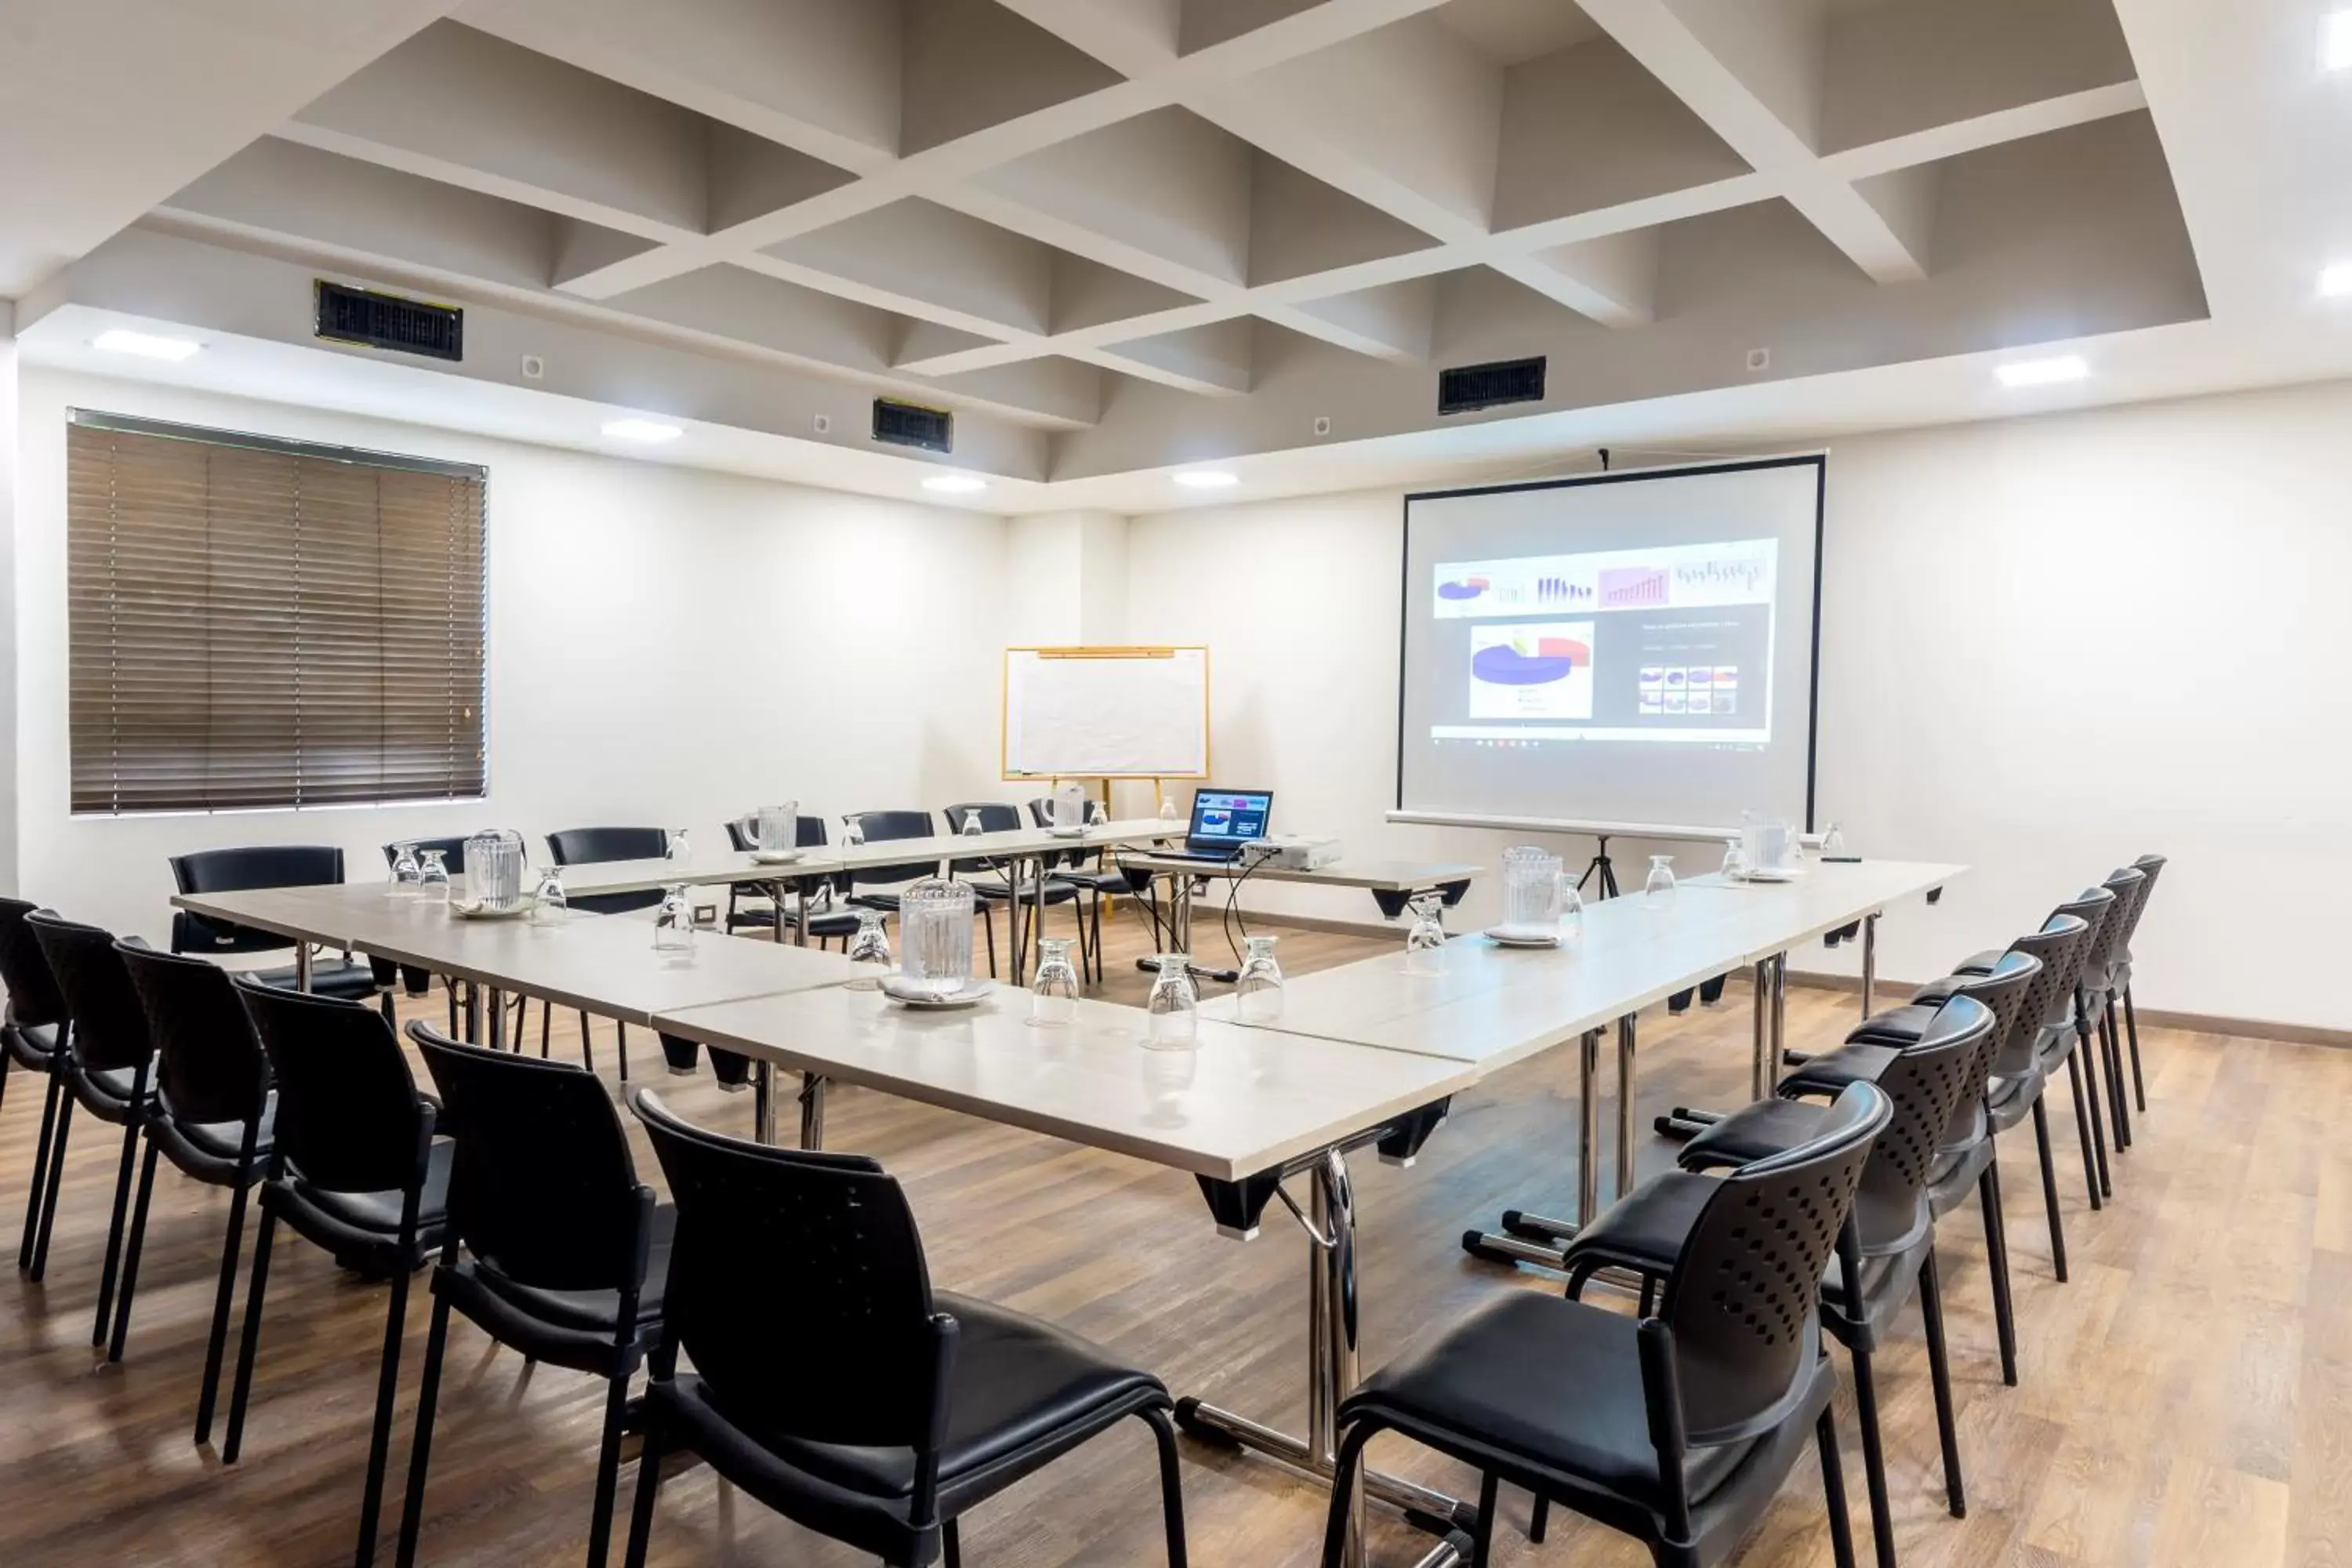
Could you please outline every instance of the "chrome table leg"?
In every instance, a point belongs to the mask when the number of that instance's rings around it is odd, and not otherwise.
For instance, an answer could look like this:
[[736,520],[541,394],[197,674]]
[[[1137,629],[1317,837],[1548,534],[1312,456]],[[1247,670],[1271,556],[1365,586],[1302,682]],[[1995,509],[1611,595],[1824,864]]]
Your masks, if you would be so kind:
[[1863,1015],[1866,1019],[1873,1013],[1876,964],[1875,948],[1879,913],[1874,911],[1864,917],[1862,940],[1861,1006]]
[[[822,1074],[804,1073],[798,1099],[800,1109],[800,1148],[809,1151],[822,1150],[824,1145],[824,1123],[827,1080]],[[769,1142],[773,1142],[772,1127]]]

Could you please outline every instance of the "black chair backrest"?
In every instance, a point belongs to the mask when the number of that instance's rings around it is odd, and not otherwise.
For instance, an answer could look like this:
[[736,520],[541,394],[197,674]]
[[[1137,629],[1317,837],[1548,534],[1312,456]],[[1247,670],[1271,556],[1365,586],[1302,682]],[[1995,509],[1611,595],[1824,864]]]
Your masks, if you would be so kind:
[[[867,843],[934,837],[937,831],[929,812],[919,810],[878,810],[845,814],[844,822],[857,826]],[[937,861],[900,865],[859,867],[851,873],[852,885],[865,886],[897,884],[937,875]]]
[[[649,827],[592,827],[553,831],[545,836],[552,862],[559,867],[579,864],[661,858],[667,851],[667,835],[665,829]],[[663,895],[657,889],[634,892],[570,896],[569,908],[593,913],[624,913],[658,906]]]
[[405,839],[385,844],[382,847],[388,866],[396,863],[399,851],[404,846],[411,847],[421,855],[427,851],[439,851],[443,856],[443,864],[455,879],[465,872],[465,836]]
[[417,1021],[406,1029],[425,1060],[443,1105],[436,1129],[456,1139],[449,1199],[449,1223],[472,1255],[514,1282],[549,1290],[633,1290],[639,1285],[641,1215],[651,1210],[651,1193],[638,1182],[619,1114],[595,1077],[581,1067],[461,1044]]
[[1861,1250],[1868,1257],[1901,1252],[1922,1239],[1930,1222],[1925,1188],[1956,1109],[1982,1088],[1984,1051],[1996,1040],[1994,1013],[1973,996],[1955,995],[1939,1007],[1917,1042],[1899,1052],[1874,1081],[1892,1101],[1892,1115],[1877,1140],[1860,1182],[1854,1208]]
[[[803,848],[825,847],[828,841],[823,817],[802,815],[796,817],[795,847]],[[731,848],[740,853],[748,853],[756,847],[751,830],[750,822],[748,818],[730,820],[725,824]]]
[[26,918],[53,973],[71,1022],[74,1059],[88,1070],[137,1069],[151,1062],[155,1048],[144,1009],[118,953],[113,934],[99,928],[68,921],[44,909]]
[[[345,879],[342,849],[327,846],[254,846],[193,852],[169,858],[177,889],[182,894],[339,884]],[[182,910],[174,915],[171,941],[173,952],[252,952],[279,951],[296,944],[284,936],[212,920]]]
[[2132,868],[2142,872],[2144,879],[2126,922],[2121,954],[2127,960],[2130,956],[2129,944],[2145,912],[2148,899],[2158,879],[2168,862],[2167,857],[2152,853],[2140,856],[2132,864]]
[[2010,954],[2023,953],[2037,959],[2042,966],[2028,984],[2009,1039],[1996,1053],[1995,1072],[2013,1077],[2029,1068],[2033,1046],[2053,1017],[2070,1014],[2074,973],[2079,973],[2082,949],[2092,934],[2088,923],[2078,918],[2053,916],[2039,930],[2019,937],[2009,948]]
[[274,987],[247,975],[236,982],[268,1059],[278,1097],[274,1137],[276,1153],[308,1183],[330,1191],[360,1193],[404,1190],[411,1181],[431,1111],[418,1095],[410,1068],[390,1023],[368,1005]]
[[[1975,1093],[1979,1095],[2009,1051],[2031,1049],[2034,1031],[2028,1023],[2028,1002],[2032,988],[2044,967],[2040,957],[2015,945],[2000,956],[1990,972],[1982,975],[1957,975],[1945,983],[1951,995],[1973,997],[1992,1014],[1992,1027],[1979,1049],[1969,1078]],[[1972,1096],[1964,1096],[1947,1131],[1948,1141],[1958,1141],[1974,1131]]]
[[[946,807],[944,816],[950,833],[961,834],[970,815],[978,814],[983,833],[1018,831],[1022,826],[1020,809],[1011,804],[1001,802],[967,802],[952,804]],[[979,857],[955,860],[949,865],[951,874],[965,875],[997,873],[1004,868],[993,858]]]
[[2104,889],[2093,889],[2055,907],[2050,920],[2069,916],[2083,920],[2090,930],[2077,950],[2070,955],[2065,987],[2054,1001],[2055,1014],[2049,1023],[2072,1026],[2075,992],[2101,949],[2102,937],[2110,917],[2119,905],[2115,895]]
[[[868,1157],[766,1147],[699,1129],[677,1118],[642,1088],[631,1099],[664,1170],[678,1215],[664,1306],[666,1338],[686,1352],[719,1403],[742,1423],[810,1442],[931,1449],[944,1430],[946,1357],[951,1353],[952,1320],[935,1315],[925,1257],[913,1217],[898,1184]],[[811,1347],[810,1356],[778,1355],[779,1345]]]
[[266,1103],[269,1076],[267,1059],[249,1015],[227,971],[205,959],[160,952],[131,942],[117,942],[117,951],[143,1007],[158,1055],[158,1079],[163,1105],[176,1121],[195,1124],[243,1122],[258,1113]]
[[[1889,1098],[1871,1083],[1854,1083],[1843,1091],[1813,1139],[1725,1174],[1686,1237],[1658,1306],[1658,1320],[1670,1331],[1685,1441],[1694,1446],[1724,1443],[1756,1436],[1782,1420],[1811,1374],[1819,1345],[1817,1312],[1821,1286],[1876,1138],[1893,1116]],[[1654,1413],[1659,1406],[1656,1377],[1644,1366]]]
[[[2099,937],[2085,964],[2083,980],[2092,984],[2103,984],[2111,967],[2126,953],[2130,927],[2147,879],[2145,874],[2133,868],[2122,868],[2111,872],[2100,887],[2114,896],[2116,900],[2101,925]],[[2085,898],[2096,889],[2085,889]]]
[[62,1023],[67,1017],[66,1005],[40,944],[25,921],[38,907],[24,900],[0,898],[0,984],[6,987],[7,1021],[19,1026],[40,1026]]

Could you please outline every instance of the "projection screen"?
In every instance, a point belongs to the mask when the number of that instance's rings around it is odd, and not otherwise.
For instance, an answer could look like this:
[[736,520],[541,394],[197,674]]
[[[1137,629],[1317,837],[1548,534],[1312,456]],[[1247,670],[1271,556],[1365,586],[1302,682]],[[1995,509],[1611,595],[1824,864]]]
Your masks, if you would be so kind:
[[1820,454],[1702,467],[1609,473],[1571,479],[1410,496],[1405,500],[1397,820],[1697,837],[1736,830],[1746,809],[1812,826],[1819,564],[1827,460]]

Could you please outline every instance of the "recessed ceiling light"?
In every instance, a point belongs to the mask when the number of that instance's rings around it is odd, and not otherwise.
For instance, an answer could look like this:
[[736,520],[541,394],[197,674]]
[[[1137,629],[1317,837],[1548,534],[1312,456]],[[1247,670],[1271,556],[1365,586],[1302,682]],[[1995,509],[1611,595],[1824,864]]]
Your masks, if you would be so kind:
[[198,353],[202,345],[194,341],[167,337],[122,329],[114,329],[100,332],[94,341],[95,347],[107,351],[172,362],[183,361]]
[[2334,298],[2352,296],[2352,262],[2333,264],[2325,268],[2319,276],[2318,291],[2322,297]]
[[602,427],[602,434],[612,438],[647,443],[662,443],[676,439],[683,434],[681,427],[645,418],[628,417],[605,423]]
[[1996,374],[2004,385],[2013,388],[2046,385],[2079,380],[2088,376],[2089,367],[2081,357],[2069,355],[2052,359],[2022,362],[2000,366]]
[[2320,48],[2320,68],[2332,71],[2352,68],[2352,8],[2331,12],[2322,19]]
[[1238,483],[1237,476],[1228,471],[1209,469],[1178,471],[1171,476],[1174,483],[1189,489],[1210,489],[1230,488]]
[[925,478],[921,482],[923,489],[940,493],[965,494],[982,491],[987,488],[986,480],[979,476],[963,473],[946,473]]

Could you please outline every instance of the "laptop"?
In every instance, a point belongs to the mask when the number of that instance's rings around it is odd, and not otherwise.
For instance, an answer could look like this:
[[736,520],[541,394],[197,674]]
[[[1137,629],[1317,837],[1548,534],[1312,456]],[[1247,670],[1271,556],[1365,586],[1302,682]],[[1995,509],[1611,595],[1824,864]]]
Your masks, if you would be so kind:
[[1195,791],[1188,830],[1182,850],[1168,852],[1177,858],[1227,864],[1239,858],[1244,847],[1267,834],[1273,792],[1269,791],[1202,789]]

